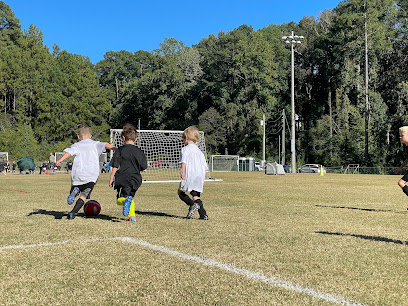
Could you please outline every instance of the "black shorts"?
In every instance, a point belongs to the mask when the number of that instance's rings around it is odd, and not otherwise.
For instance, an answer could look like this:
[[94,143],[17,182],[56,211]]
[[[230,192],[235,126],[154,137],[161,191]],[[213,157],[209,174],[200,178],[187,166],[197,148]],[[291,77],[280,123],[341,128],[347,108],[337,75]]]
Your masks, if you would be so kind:
[[404,176],[400,179],[405,181],[408,182],[408,173],[404,174]]
[[117,199],[120,198],[125,198],[129,196],[130,196],[134,197],[137,190],[136,190],[131,187],[121,187],[117,189]]
[[90,196],[95,185],[95,183],[94,182],[90,182],[82,185],[72,186],[71,187],[70,193],[71,193],[74,187],[78,187],[80,191],[80,196],[86,198],[86,199],[90,199]]

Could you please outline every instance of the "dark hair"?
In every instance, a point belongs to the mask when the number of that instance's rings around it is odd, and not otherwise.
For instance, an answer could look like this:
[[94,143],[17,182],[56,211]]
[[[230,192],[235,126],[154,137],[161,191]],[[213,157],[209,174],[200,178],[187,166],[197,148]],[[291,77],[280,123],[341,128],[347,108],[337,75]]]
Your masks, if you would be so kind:
[[126,124],[123,128],[121,135],[121,136],[125,138],[125,141],[131,140],[136,142],[138,134],[136,128],[131,124]]

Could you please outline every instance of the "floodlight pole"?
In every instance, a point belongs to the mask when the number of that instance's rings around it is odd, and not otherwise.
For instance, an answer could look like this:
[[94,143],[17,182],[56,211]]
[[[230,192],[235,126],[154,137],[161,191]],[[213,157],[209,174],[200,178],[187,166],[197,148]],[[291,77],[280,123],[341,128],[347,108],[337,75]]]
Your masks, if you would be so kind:
[[286,120],[285,113],[285,109],[283,109],[282,112],[282,155],[281,164],[284,165],[285,165],[285,132],[285,118]]
[[295,96],[294,87],[294,44],[299,44],[302,42],[298,39],[303,39],[303,36],[294,35],[293,30],[291,36],[283,36],[282,39],[287,43],[291,44],[291,172],[296,174],[296,158],[295,135],[295,107],[294,94]]
[[[291,135],[291,167],[292,173],[296,173],[296,161],[295,132],[295,107],[294,94],[295,96],[294,87],[294,45],[295,44],[291,43]],[[292,32],[292,37],[293,35],[293,30]]]
[[261,167],[265,167],[266,158],[265,145],[265,135],[266,125],[265,118],[265,114],[263,114],[263,158],[261,163]]

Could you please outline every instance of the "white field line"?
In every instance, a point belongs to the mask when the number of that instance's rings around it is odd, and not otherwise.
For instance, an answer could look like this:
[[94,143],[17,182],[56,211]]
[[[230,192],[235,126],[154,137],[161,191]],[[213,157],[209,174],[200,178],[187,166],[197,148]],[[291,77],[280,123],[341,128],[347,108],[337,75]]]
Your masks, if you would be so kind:
[[26,245],[12,245],[0,247],[0,251],[3,251],[13,249],[19,249],[49,246],[61,245],[69,243],[83,243],[99,241],[115,240],[138,245],[156,251],[185,260],[193,261],[207,266],[219,268],[225,271],[247,277],[253,280],[262,282],[294,292],[308,295],[318,299],[341,305],[364,305],[339,296],[326,293],[291,282],[271,277],[259,272],[252,271],[237,267],[234,264],[222,263],[211,259],[183,253],[158,245],[152,244],[146,241],[129,237],[115,237],[113,238],[96,239],[73,241],[68,240],[51,243],[42,243]]
[[244,276],[254,280],[259,281],[278,287],[288,290],[308,295],[319,299],[338,304],[345,305],[363,305],[342,297],[318,291],[311,288],[303,287],[301,285],[287,281],[278,279],[273,277],[269,277],[261,273],[248,270],[237,267],[231,264],[228,264],[215,261],[211,259],[182,253],[159,245],[155,245],[145,241],[128,237],[118,237],[114,239],[135,244],[179,258],[196,262],[207,266],[216,267],[229,272]]
[[25,245],[13,245],[0,247],[0,251],[2,251],[10,249],[21,249],[38,247],[47,246],[51,246],[65,244],[69,242],[69,240],[65,240],[67,241],[63,241],[51,243],[44,243]]

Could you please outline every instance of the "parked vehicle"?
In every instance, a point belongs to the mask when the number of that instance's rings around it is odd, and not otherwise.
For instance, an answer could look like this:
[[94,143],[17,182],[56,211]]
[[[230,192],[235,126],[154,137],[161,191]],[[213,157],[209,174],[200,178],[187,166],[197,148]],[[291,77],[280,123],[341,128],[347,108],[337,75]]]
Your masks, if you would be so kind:
[[262,171],[262,168],[260,162],[255,162],[255,171]]
[[284,171],[287,173],[291,173],[291,167],[287,165],[283,165]]
[[[319,164],[306,164],[299,168],[297,172],[300,173],[320,173],[321,167],[321,165]],[[323,168],[323,173],[326,173],[326,171],[324,167]]]

